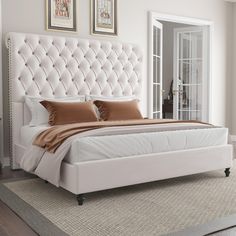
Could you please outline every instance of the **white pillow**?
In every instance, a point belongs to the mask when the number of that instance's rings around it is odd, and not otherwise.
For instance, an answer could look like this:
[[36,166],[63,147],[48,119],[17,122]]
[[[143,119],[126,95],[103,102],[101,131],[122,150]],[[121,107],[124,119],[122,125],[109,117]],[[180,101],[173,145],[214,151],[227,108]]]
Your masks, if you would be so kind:
[[114,97],[104,96],[90,95],[86,95],[86,101],[94,100],[109,101],[129,101],[133,100],[138,98],[137,97],[133,95],[131,96],[122,96]]
[[31,113],[31,120],[29,124],[29,126],[36,126],[48,123],[49,115],[48,111],[39,103],[44,100],[60,102],[84,102],[85,100],[85,96],[83,95],[80,96],[73,97],[57,98],[45,98],[39,97],[25,96],[25,103],[26,105],[29,109]]

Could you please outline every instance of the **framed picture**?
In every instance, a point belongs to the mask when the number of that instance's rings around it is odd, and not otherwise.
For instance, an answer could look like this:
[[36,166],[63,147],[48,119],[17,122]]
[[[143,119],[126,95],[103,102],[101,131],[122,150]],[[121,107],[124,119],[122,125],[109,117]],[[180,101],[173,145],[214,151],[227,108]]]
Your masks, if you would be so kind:
[[76,0],[46,0],[46,6],[47,30],[55,30],[68,31],[72,31],[72,32],[77,30],[76,23]]
[[93,34],[108,35],[112,35],[116,36],[117,34],[117,0],[91,0],[91,33]]

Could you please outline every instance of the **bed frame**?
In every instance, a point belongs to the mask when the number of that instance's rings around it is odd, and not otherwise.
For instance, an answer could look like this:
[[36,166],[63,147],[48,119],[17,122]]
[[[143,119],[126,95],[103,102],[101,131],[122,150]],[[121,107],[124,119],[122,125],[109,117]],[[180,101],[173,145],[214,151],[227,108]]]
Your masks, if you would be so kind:
[[[142,53],[136,45],[117,42],[82,39],[18,33],[9,33],[6,40],[9,54],[9,78],[10,134],[11,169],[19,169],[18,163],[25,150],[20,144],[20,128],[30,122],[30,113],[24,105],[24,95],[43,97],[63,97],[90,94],[108,96],[129,96],[134,95],[140,98],[141,90]],[[84,198],[83,194],[96,191],[176,177],[215,170],[224,169],[227,177],[230,173],[229,169],[232,165],[232,145],[218,146],[178,151],[126,157],[118,159],[95,161],[71,164],[63,162],[61,168],[60,186],[77,195],[79,205],[83,204]]]

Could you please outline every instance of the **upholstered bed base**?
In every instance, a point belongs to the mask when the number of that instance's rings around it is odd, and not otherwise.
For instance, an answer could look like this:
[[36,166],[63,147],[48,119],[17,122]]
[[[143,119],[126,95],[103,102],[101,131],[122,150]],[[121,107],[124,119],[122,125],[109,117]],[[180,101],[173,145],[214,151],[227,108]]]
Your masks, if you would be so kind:
[[180,151],[153,154],[127,157],[118,159],[97,161],[78,163],[71,165],[63,162],[61,173],[61,181],[60,185],[64,188],[75,194],[79,194],[91,192],[124,186],[137,184],[170,178],[193,174],[220,169],[229,168],[232,166],[232,159],[228,157],[232,156],[232,147],[230,144],[225,146],[213,147]]
[[[96,161],[82,162],[72,164],[62,161],[60,186],[69,191],[75,194],[80,194],[131,185],[165,179],[187,175],[195,174],[214,170],[231,168],[233,164],[233,152],[232,145],[224,145],[220,146],[201,148],[151,154],[134,156],[112,159],[108,159]],[[17,155],[16,161],[19,162],[26,149],[20,145],[15,145],[15,151]]]

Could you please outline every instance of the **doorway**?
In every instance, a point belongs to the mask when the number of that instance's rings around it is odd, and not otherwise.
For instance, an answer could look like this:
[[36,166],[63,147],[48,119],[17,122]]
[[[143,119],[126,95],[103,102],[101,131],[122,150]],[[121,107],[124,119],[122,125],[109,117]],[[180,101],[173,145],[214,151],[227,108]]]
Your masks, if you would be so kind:
[[196,19],[162,15],[154,13],[150,13],[150,42],[149,40],[150,79],[149,116],[153,118],[173,118],[179,120],[198,120],[208,122],[210,117],[210,38],[211,22],[207,22]]

